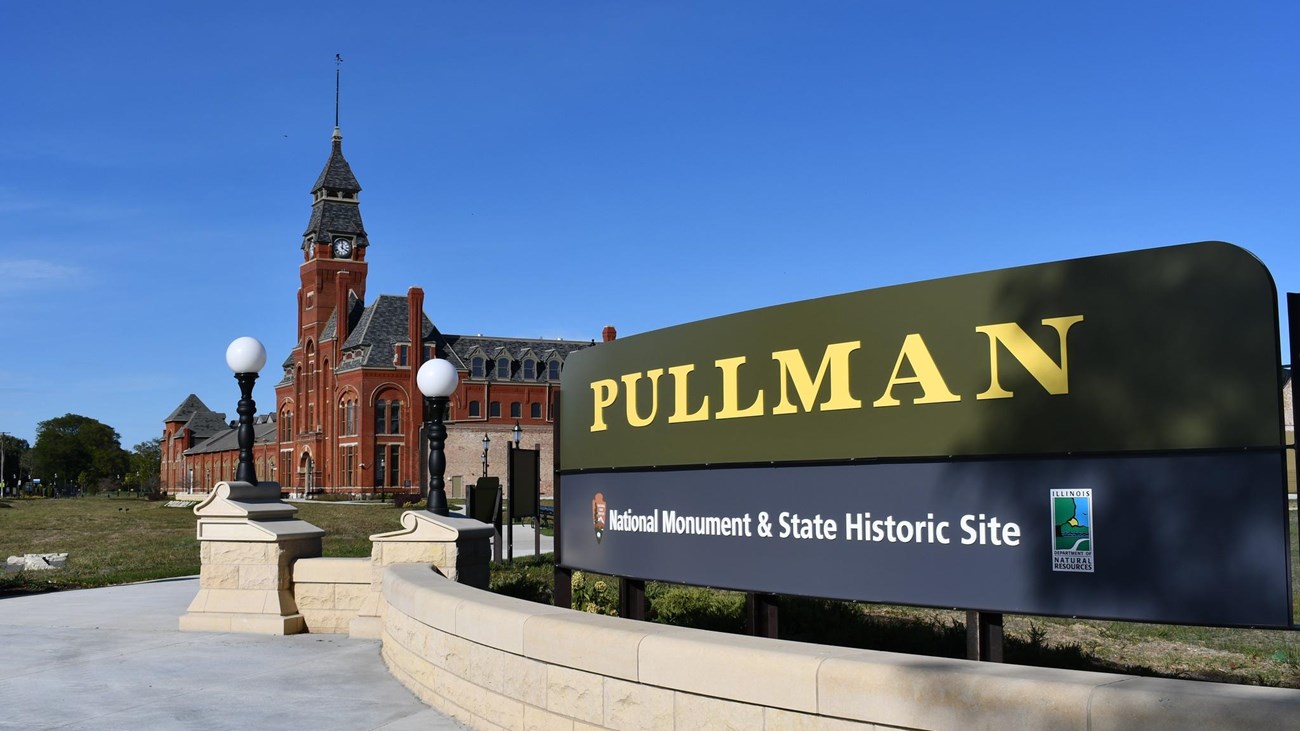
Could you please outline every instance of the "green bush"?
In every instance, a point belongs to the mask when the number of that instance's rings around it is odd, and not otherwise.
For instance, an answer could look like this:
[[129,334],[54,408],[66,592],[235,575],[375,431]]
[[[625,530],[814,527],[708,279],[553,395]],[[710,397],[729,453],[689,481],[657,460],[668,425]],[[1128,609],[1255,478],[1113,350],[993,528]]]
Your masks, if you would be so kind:
[[591,574],[576,570],[572,576],[572,607],[585,612],[613,616],[618,616],[619,584],[617,579],[599,574]]
[[659,623],[725,632],[739,633],[745,630],[744,616],[745,597],[743,593],[691,586],[682,586],[651,582],[647,587],[647,597],[649,604],[648,618]]

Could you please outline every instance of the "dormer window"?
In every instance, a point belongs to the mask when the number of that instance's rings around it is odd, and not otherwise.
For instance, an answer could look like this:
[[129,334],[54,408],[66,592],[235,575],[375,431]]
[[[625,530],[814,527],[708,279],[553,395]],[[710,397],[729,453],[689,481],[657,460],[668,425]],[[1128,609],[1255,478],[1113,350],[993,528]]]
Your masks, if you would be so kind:
[[481,356],[476,355],[471,360],[471,378],[480,379],[485,378],[485,359]]
[[523,376],[524,380],[531,381],[536,380],[536,361],[531,358],[526,358],[523,362]]
[[505,380],[510,378],[510,359],[503,356],[498,359],[496,365],[496,378]]
[[550,361],[548,364],[548,372],[547,379],[553,381],[559,381],[560,379],[561,364],[560,360],[556,359]]
[[394,365],[398,367],[409,367],[409,350],[410,346],[407,344],[397,344],[395,348]]

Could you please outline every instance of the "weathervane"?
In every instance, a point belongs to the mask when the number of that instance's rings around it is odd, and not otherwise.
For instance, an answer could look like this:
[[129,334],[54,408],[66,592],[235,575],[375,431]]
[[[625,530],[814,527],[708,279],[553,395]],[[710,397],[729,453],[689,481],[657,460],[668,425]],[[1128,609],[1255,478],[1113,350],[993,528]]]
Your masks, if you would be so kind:
[[340,71],[342,60],[341,54],[336,53],[335,57],[336,63],[336,93],[335,116],[335,127],[339,128],[339,99],[340,77]]

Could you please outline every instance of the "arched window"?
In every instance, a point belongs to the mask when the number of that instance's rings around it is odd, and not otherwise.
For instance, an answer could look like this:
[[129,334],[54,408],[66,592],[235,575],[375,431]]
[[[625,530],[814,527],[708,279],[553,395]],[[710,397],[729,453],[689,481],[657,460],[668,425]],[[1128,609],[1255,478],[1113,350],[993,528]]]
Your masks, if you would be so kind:
[[510,406],[510,414],[511,418],[521,418],[522,414],[522,406],[520,402],[512,402]]
[[286,406],[282,411],[279,418],[280,428],[280,441],[285,442],[292,441],[294,437],[293,424],[293,411]]
[[471,377],[477,379],[485,378],[485,359],[481,356],[476,356],[471,359]]
[[489,405],[489,417],[501,417],[501,405],[499,401],[491,401]]
[[536,361],[531,358],[526,358],[523,362],[523,378],[529,381],[536,380]]
[[561,362],[557,359],[555,359],[548,362],[548,372],[547,379],[553,381],[560,381]]
[[538,403],[532,403],[530,406],[530,414],[531,418],[536,419],[542,418],[542,404]]
[[338,432],[340,436],[351,436],[357,434],[357,402],[355,398],[350,395],[339,403],[339,425]]
[[468,413],[469,417],[481,417],[481,403],[477,400],[470,400],[468,406]]
[[496,363],[496,378],[504,380],[510,378],[510,359],[503,356],[498,359]]
[[[381,399],[376,400],[375,409],[375,434],[402,434],[401,413],[401,401],[395,398]],[[395,392],[389,395],[396,395]]]

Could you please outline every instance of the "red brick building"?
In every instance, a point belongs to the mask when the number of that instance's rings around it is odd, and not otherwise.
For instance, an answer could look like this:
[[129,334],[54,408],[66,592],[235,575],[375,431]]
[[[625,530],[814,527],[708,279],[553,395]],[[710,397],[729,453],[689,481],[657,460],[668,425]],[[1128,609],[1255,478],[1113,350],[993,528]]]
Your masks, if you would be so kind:
[[[412,286],[405,295],[381,295],[365,305],[369,241],[360,215],[358,183],[342,153],[340,132],[335,128],[329,159],[313,186],[311,215],[301,241],[297,344],[283,362],[283,376],[275,386],[275,413],[258,419],[255,459],[259,480],[276,481],[293,493],[419,492],[426,482],[427,446],[423,433],[423,398],[416,385],[417,367],[431,356],[447,359],[460,370],[461,383],[449,402],[446,476],[452,495],[483,473],[483,437],[489,437],[488,473],[504,477],[506,445],[517,423],[523,432],[521,447],[542,449],[543,492],[549,492],[554,398],[565,358],[586,342],[442,334],[423,311],[424,290]],[[237,457],[234,431],[223,414],[213,413],[192,394],[164,422],[162,469],[164,491],[207,491],[216,480],[233,478]],[[613,328],[606,328],[603,338],[613,339]]]

